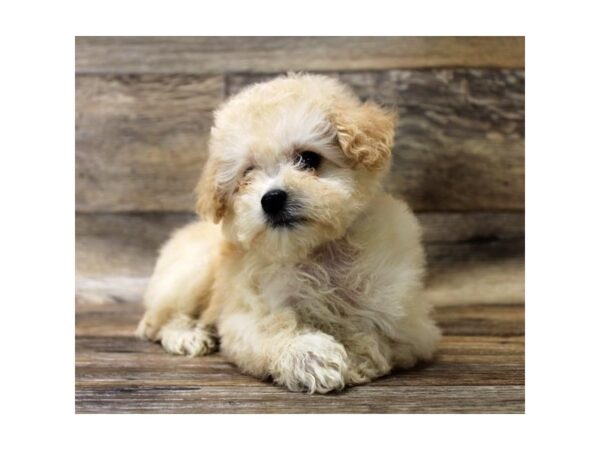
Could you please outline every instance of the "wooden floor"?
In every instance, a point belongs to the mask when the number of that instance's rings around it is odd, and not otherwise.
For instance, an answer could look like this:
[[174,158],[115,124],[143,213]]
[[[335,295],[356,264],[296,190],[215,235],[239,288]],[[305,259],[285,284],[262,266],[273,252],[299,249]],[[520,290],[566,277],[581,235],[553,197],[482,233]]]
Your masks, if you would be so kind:
[[448,306],[438,307],[436,315],[444,332],[441,348],[435,360],[411,370],[398,372],[365,386],[352,387],[340,393],[321,395],[311,395],[288,392],[284,389],[242,374],[218,354],[196,358],[168,355],[159,345],[137,340],[132,334],[141,312],[139,304],[124,303],[109,305],[78,304],[76,318],[76,412],[81,413],[524,413],[524,308],[522,304]]

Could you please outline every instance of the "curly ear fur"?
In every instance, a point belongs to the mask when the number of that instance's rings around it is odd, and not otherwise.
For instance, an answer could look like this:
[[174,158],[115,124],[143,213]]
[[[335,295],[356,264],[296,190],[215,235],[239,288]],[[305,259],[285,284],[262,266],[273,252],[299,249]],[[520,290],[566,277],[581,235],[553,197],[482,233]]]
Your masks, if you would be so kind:
[[343,153],[357,165],[361,165],[370,170],[379,170],[385,167],[390,160],[395,128],[395,114],[382,108],[375,104],[368,102],[356,107],[339,109],[333,113],[332,120],[337,129],[337,138]]
[[196,210],[199,215],[205,219],[211,219],[215,224],[221,220],[225,212],[226,207],[225,196],[219,191],[216,179],[216,165],[213,159],[209,158],[205,165],[200,179],[196,187],[195,191],[197,195]]

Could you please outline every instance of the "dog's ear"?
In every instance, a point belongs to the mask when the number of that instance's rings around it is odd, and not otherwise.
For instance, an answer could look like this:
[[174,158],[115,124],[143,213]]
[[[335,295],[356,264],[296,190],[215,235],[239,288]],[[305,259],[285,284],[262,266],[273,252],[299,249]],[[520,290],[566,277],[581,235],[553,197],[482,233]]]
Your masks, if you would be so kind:
[[205,165],[201,176],[195,190],[197,196],[196,207],[196,211],[204,220],[211,220],[217,224],[222,218],[225,212],[226,206],[226,201],[225,196],[220,190],[216,179],[217,169],[217,165],[213,157],[209,157]]
[[356,165],[361,165],[370,170],[380,170],[387,166],[391,156],[395,127],[395,114],[382,108],[370,101],[359,106],[341,107],[333,111],[332,121],[337,130],[337,138],[344,155]]

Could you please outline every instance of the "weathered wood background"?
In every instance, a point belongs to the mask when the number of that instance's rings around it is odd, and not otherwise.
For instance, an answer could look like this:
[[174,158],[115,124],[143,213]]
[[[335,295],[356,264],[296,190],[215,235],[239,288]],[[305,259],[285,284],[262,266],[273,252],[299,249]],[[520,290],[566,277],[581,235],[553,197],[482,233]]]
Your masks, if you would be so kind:
[[426,294],[435,304],[461,308],[465,305],[523,305],[524,295],[524,39],[520,37],[429,38],[421,37],[155,37],[81,37],[76,39],[76,289],[79,308],[89,308],[91,303],[107,306],[140,301],[158,248],[174,228],[193,219],[193,189],[206,158],[206,144],[213,111],[225,98],[247,85],[291,70],[319,72],[335,76],[350,85],[362,99],[371,99],[396,109],[399,116],[393,166],[386,189],[406,199],[418,213],[424,228],[429,267]]

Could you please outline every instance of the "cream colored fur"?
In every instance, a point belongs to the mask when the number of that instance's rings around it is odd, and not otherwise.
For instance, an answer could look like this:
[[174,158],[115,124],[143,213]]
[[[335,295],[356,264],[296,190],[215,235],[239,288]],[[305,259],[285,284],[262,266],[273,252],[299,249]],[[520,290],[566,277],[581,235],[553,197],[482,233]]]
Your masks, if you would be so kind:
[[[198,186],[198,210],[208,221],[193,223],[176,232],[162,249],[145,298],[146,312],[138,327],[138,336],[161,342],[168,352],[198,356],[215,350],[218,335],[222,353],[247,373],[262,378],[268,377],[291,390],[323,393],[367,382],[390,372],[394,368],[407,368],[432,357],[441,334],[430,316],[430,307],[420,296],[424,271],[424,259],[419,224],[406,204],[384,193],[381,182],[389,167],[394,130],[394,115],[373,104],[362,104],[351,91],[334,79],[322,76],[293,74],[245,89],[217,111],[211,135],[209,158]],[[266,222],[260,201],[265,192],[275,188],[286,190],[294,203],[294,212],[306,220],[292,228],[273,228]],[[316,170],[305,170],[296,163],[297,153],[308,150],[320,154],[324,160]]]

